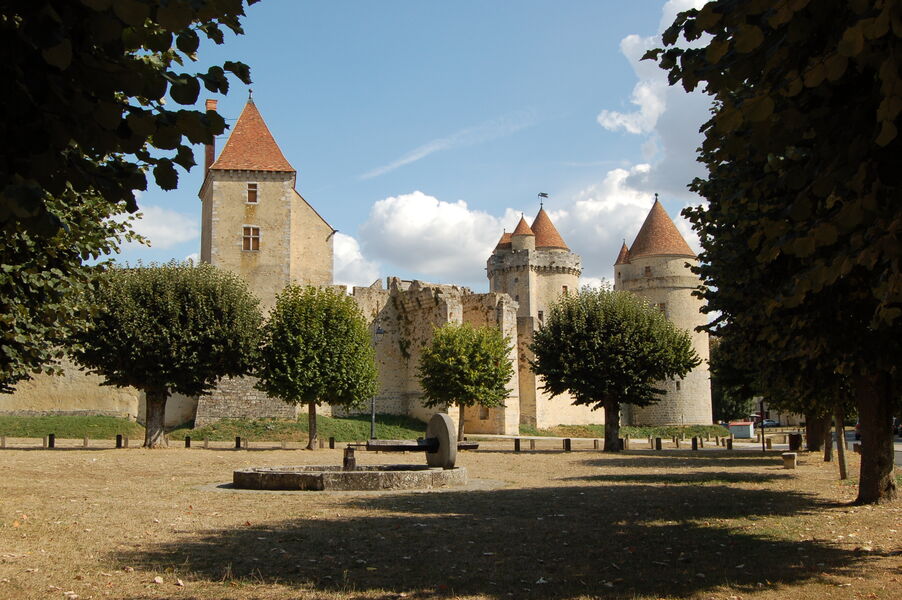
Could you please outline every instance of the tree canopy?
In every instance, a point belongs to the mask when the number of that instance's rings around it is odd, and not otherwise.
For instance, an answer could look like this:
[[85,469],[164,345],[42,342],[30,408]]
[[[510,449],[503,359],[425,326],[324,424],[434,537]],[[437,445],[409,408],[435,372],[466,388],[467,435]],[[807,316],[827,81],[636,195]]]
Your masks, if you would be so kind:
[[466,407],[479,405],[487,408],[504,406],[504,401],[512,391],[507,388],[514,374],[511,358],[512,347],[510,339],[505,337],[500,330],[488,326],[476,327],[466,324],[447,324],[435,330],[431,343],[423,349],[418,368],[418,377],[423,390],[424,405],[428,407],[445,406],[456,404],[460,410],[458,425],[458,439],[462,439],[464,431],[464,412]]
[[306,404],[310,413],[308,449],[313,449],[316,436],[316,406],[325,402],[335,406],[355,407],[377,393],[378,375],[374,361],[374,352],[366,322],[353,298],[333,289],[288,285],[278,296],[264,328],[260,362],[256,372],[259,389],[290,404]]
[[246,375],[254,368],[262,320],[256,299],[236,275],[205,264],[197,266],[172,262],[165,265],[137,268],[112,268],[100,277],[90,299],[95,308],[90,327],[76,334],[73,357],[80,365],[103,377],[107,385],[135,387],[146,394],[146,447],[165,445],[163,430],[166,399],[173,393],[196,396],[209,392],[221,377]]
[[[709,204],[684,211],[702,240],[699,273],[703,277],[708,311],[717,313],[708,330],[733,338],[735,348],[757,372],[777,374],[792,368],[810,383],[827,373],[847,378],[858,405],[864,444],[858,502],[876,502],[896,496],[890,423],[902,389],[898,357],[902,354],[902,221],[899,119],[902,103],[902,3],[898,0],[798,0],[779,2],[719,0],[680,14],[662,38],[666,47],[647,53],[689,92],[700,86],[715,100],[711,119],[702,127],[705,137],[699,158],[708,167],[708,177],[691,185]],[[680,34],[695,45],[677,46]]]
[[535,334],[531,349],[535,356],[532,366],[534,371],[544,379],[543,389],[555,396],[568,392],[574,396],[574,404],[605,409],[605,451],[619,451],[620,404],[646,406],[660,400],[665,392],[656,385],[662,380],[683,377],[702,362],[693,348],[688,332],[677,328],[660,311],[630,292],[583,288],[576,294],[563,295],[551,308],[543,327]]
[[202,37],[221,45],[225,28],[240,35],[244,0],[30,0],[26,2],[6,2],[0,10],[0,79],[9,83],[3,97],[0,136],[4,143],[0,158],[0,229],[14,232],[18,226],[35,233],[52,234],[60,225],[57,213],[49,208],[52,197],[78,203],[85,195],[95,194],[115,206],[122,202],[130,213],[136,210],[134,190],[146,190],[145,171],[150,170],[162,189],[174,189],[177,182],[176,164],[187,170],[195,163],[190,144],[206,143],[225,130],[225,122],[217,113],[169,108],[165,100],[188,106],[196,103],[202,86],[211,92],[227,93],[229,72],[249,84],[249,69],[242,63],[229,61],[201,72],[185,71],[186,63],[195,62]]
[[33,372],[42,371],[52,373],[57,370],[55,360],[62,357],[74,334],[86,326],[90,306],[86,299],[94,277],[110,263],[104,257],[117,251],[120,242],[141,239],[130,230],[129,219],[110,219],[110,209],[117,213],[117,207],[93,196],[78,202],[70,202],[65,199],[49,199],[48,208],[63,226],[53,234],[42,237],[35,235],[20,224],[0,237],[0,384],[0,392],[12,392],[16,382],[29,378]]

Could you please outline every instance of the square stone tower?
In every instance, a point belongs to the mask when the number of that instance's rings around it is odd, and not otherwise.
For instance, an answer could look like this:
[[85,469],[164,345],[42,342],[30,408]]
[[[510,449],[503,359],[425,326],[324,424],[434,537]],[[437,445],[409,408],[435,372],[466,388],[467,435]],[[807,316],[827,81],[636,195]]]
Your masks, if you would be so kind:
[[[215,149],[207,146],[205,179],[199,194],[202,204],[201,261],[235,272],[242,277],[260,298],[265,312],[273,306],[275,297],[288,283],[319,285],[332,284],[334,230],[295,189],[297,173],[285,158],[266,125],[253,100],[249,99],[218,158],[214,161]],[[207,100],[207,110],[216,110],[216,100]]]

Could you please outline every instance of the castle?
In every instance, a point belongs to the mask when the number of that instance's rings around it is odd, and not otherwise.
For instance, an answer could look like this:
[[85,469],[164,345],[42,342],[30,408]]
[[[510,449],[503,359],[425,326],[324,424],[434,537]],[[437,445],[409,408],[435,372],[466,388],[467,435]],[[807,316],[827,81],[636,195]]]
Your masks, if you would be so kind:
[[[603,423],[603,412],[574,405],[567,394],[551,398],[529,366],[531,340],[559,295],[578,290],[582,259],[569,248],[542,207],[530,225],[523,216],[512,232],[503,234],[487,261],[488,293],[477,293],[460,286],[393,279],[350,290],[372,332],[381,389],[374,400],[377,413],[404,414],[426,420],[436,410],[423,407],[416,373],[422,348],[430,341],[434,328],[449,322],[497,327],[512,341],[511,360],[516,367],[503,408],[468,407],[464,415],[467,432],[517,434],[521,423],[541,428],[562,424]],[[296,172],[282,153],[252,99],[248,100],[218,158],[212,144],[205,148],[205,176],[199,194],[202,204],[201,261],[238,273],[260,299],[264,312],[272,308],[277,293],[287,284],[333,286],[333,228],[296,190]],[[688,270],[696,258],[657,199],[631,248],[624,243],[615,265],[615,288],[638,294],[663,311],[677,326],[690,331],[695,349],[704,361],[708,358],[707,334],[693,331],[704,322],[700,300],[691,295],[699,279]],[[254,389],[254,378],[224,378],[213,392],[199,398],[170,398],[167,404],[167,425],[194,419],[197,427],[224,418],[297,417],[299,409]],[[668,392],[661,402],[641,409],[624,407],[623,423],[650,425],[712,423],[712,414],[706,361],[683,380],[660,382]],[[110,412],[106,406],[128,406],[129,392],[98,387],[94,377],[67,369],[68,389],[76,397],[56,403],[57,412]],[[10,396],[0,396],[0,412],[28,412],[28,404],[58,383],[40,376]],[[216,100],[207,100],[206,110],[216,110]],[[115,402],[103,396],[118,393]],[[449,411],[456,420],[458,410]]]

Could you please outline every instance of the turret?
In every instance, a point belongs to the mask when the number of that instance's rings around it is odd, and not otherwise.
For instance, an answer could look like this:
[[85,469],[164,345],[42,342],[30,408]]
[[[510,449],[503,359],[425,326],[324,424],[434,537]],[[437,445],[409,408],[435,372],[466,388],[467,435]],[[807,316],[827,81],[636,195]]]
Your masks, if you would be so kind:
[[515,251],[532,250],[536,250],[536,237],[534,233],[527,223],[524,217],[521,214],[521,219],[511,235],[512,249]]

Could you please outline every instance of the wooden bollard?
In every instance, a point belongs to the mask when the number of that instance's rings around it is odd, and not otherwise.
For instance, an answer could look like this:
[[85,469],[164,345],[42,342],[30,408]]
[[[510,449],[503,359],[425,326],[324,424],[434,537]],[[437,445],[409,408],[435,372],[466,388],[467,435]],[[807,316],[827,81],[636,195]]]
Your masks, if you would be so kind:
[[123,439],[123,443],[125,448],[128,448],[129,446],[129,438],[128,436],[124,436]]
[[248,449],[249,447],[249,439],[247,438],[243,438],[242,440],[242,444],[244,449]]
[[120,434],[116,434],[115,447],[120,450],[123,446],[123,436]]
[[859,442],[855,442],[857,443],[853,443],[852,448],[853,452],[857,454],[861,454],[861,443]]
[[566,437],[563,441],[563,450],[566,452],[570,452],[572,448],[571,447],[571,439]]
[[83,446],[84,448],[88,448],[89,446],[89,442],[88,437],[89,436],[85,435],[83,437]]
[[521,442],[520,438],[515,438],[514,441],[514,452],[520,452],[521,450]]
[[209,442],[208,438],[204,438],[203,447],[204,449],[208,449],[209,447]]
[[599,450],[600,448],[600,440],[596,438],[596,439],[593,440],[593,447],[595,450]]
[[331,449],[335,449],[335,438],[330,436],[329,439],[329,448]]
[[767,437],[766,440],[765,445],[766,443],[766,449],[772,449],[772,439],[771,437]]
[[235,439],[235,449],[241,449],[241,438],[240,436],[236,436]]
[[802,438],[801,434],[797,433],[789,434],[789,452],[795,452],[801,449],[802,443]]
[[282,450],[287,449],[287,442],[286,440],[282,440],[281,443],[281,448],[284,449]]
[[625,450],[629,450],[630,448],[630,442],[631,440],[629,435],[627,435],[623,440],[623,444],[622,449]]
[[191,446],[191,438],[190,436],[186,436],[184,440],[184,447],[186,448],[190,448]]
[[679,438],[674,437],[674,443],[673,441],[675,448],[679,449],[681,446]]
[[48,440],[47,436],[43,436],[42,439],[42,448],[45,449],[48,447]]
[[691,446],[693,451],[697,451],[699,448],[699,438],[694,436],[693,436],[691,440]]
[[654,440],[654,444],[655,450],[659,451],[662,450],[662,439],[659,437],[655,437]]
[[705,439],[701,437],[699,437],[699,446],[700,448],[704,448]]
[[322,449],[325,447],[325,441],[323,438],[319,438],[318,440],[319,444],[319,448]]
[[726,438],[726,447],[728,450],[732,450],[733,448],[733,440],[732,438],[728,438],[727,440]]
[[51,449],[55,448],[55,434],[52,433],[47,436],[47,446],[50,450]]
[[5,449],[6,447],[6,436],[0,436],[0,448]]
[[625,438],[618,438],[618,449],[622,451],[623,450],[624,450],[626,445],[625,440]]
[[797,452],[786,452],[781,454],[783,461],[783,469],[795,469],[797,465]]
[[531,439],[529,440],[530,450],[535,450],[536,448],[536,441],[535,439]]

